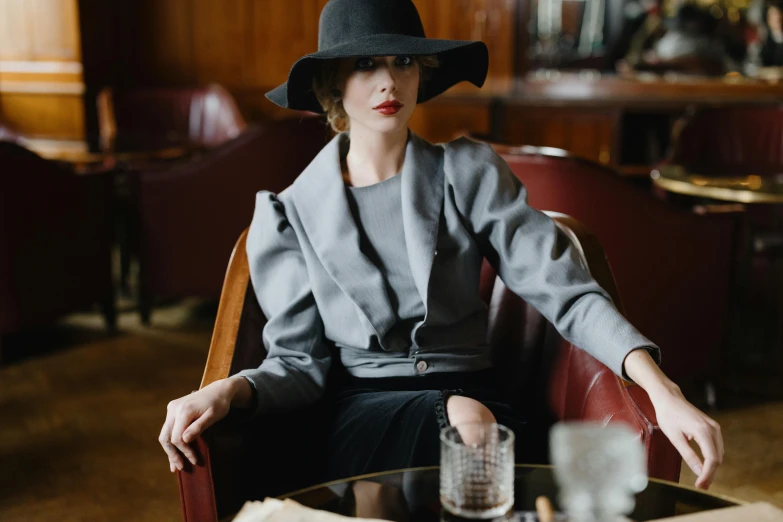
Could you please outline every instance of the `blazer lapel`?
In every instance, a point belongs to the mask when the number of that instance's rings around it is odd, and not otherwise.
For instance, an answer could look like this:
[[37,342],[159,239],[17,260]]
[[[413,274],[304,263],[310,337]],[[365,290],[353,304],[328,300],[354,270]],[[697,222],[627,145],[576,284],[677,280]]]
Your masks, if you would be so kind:
[[440,221],[443,205],[443,191],[444,183],[442,167],[442,152],[440,147],[431,144],[411,131],[406,150],[406,154],[401,174],[402,208],[403,223],[407,250],[413,278],[426,309],[428,309],[428,292],[431,271],[435,255]]
[[384,336],[395,323],[397,315],[391,306],[380,270],[361,252],[359,233],[348,204],[340,167],[340,141],[348,138],[347,133],[339,133],[323,148],[293,184],[294,201],[309,241],[327,272],[363,313],[377,335],[381,345]]
[[[360,251],[359,234],[348,204],[340,168],[340,142],[349,138],[348,133],[339,133],[327,144],[296,180],[293,185],[294,200],[309,241],[327,271],[336,283],[351,299],[362,312],[372,326],[380,342],[396,321],[396,313],[391,306],[380,270]],[[407,251],[414,282],[427,310],[428,289],[443,205],[443,187],[442,154],[439,147],[431,144],[410,130],[401,175],[402,218]]]

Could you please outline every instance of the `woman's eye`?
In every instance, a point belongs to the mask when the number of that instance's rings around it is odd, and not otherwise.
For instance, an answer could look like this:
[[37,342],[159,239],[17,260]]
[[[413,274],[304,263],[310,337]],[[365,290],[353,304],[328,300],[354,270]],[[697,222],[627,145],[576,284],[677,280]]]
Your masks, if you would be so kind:
[[374,63],[371,58],[361,58],[356,61],[356,68],[359,69],[366,69],[371,67],[375,64]]
[[397,59],[398,65],[408,66],[413,64],[413,58],[410,56],[399,56]]

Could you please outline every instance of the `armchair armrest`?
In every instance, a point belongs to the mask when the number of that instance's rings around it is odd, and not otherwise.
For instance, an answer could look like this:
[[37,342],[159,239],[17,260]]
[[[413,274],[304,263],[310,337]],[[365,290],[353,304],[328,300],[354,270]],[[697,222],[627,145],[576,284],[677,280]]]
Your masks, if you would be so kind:
[[[203,433],[196,441],[196,447],[199,458],[196,466],[185,461],[185,468],[177,473],[184,522],[218,522],[218,504],[222,513],[235,511],[240,507],[231,502],[238,497],[227,492],[226,500],[219,499],[215,490],[213,474],[221,476],[220,484],[231,484],[236,488],[242,488],[240,475],[243,440],[243,424],[230,414],[227,418],[220,421]],[[246,294],[250,290],[248,261],[245,252],[247,233],[246,228],[237,241],[231,256],[225,278],[206,365],[200,388],[237,372],[240,368],[234,368],[238,334],[243,317]],[[220,454],[220,462],[213,462],[212,454]]]
[[[549,403],[556,417],[561,420],[581,420],[603,423],[618,422],[623,423],[637,432],[645,448],[649,476],[677,482],[679,478],[681,459],[680,455],[659,428],[653,407],[647,394],[642,388],[618,377],[606,366],[586,352],[562,340],[562,345],[553,364],[549,385]],[[584,228],[578,221],[562,214],[548,213],[580,249],[585,263],[591,274],[610,295],[619,311],[623,312],[622,303],[608,262],[596,237]]]
[[678,482],[682,458],[658,426],[654,409],[646,392],[639,386],[626,383],[605,366],[586,352],[568,344],[559,354],[554,366],[549,389],[550,405],[558,419],[588,421],[604,424],[621,423],[629,427],[637,434],[645,449],[648,473],[651,477]]

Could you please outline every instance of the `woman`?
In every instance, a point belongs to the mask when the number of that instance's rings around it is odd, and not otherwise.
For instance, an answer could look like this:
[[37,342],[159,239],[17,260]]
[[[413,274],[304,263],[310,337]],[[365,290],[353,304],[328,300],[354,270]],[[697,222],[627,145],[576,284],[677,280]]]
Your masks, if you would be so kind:
[[[658,348],[640,334],[617,312],[608,296],[579,264],[578,255],[549,217],[527,205],[526,191],[492,147],[463,138],[433,146],[407,129],[407,122],[416,106],[465,79],[480,87],[487,74],[488,55],[484,43],[426,39],[415,7],[410,0],[330,0],[321,14],[318,52],[301,58],[293,66],[287,82],[266,95],[281,107],[324,112],[338,133],[289,188],[277,195],[259,191],[247,243],[252,285],[268,321],[263,334],[268,354],[260,368],[244,371],[170,403],[160,440],[169,457],[171,470],[182,469],[184,458],[197,461],[189,442],[233,408],[249,408],[251,412],[289,411],[312,403],[322,397],[330,367],[342,377],[329,393],[329,476],[340,477],[378,470],[438,463],[438,429],[469,420],[496,421],[511,426],[521,441],[527,437],[525,421],[495,388],[486,339],[487,309],[478,294],[481,260],[492,257],[505,284],[542,312],[568,340],[592,353],[618,374],[638,382],[651,396],[662,429],[698,476],[697,487],[708,487],[724,452],[718,425],[685,400],[677,387],[657,368]],[[695,438],[705,457],[704,464],[688,444]]]

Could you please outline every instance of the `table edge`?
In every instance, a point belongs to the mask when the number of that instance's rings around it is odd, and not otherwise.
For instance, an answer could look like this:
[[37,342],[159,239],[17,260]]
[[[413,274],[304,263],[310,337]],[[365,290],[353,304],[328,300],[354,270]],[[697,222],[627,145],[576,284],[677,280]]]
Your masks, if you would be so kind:
[[776,194],[766,193],[743,189],[737,189],[725,187],[719,187],[697,186],[685,181],[667,178],[660,174],[659,169],[654,169],[651,176],[653,183],[663,189],[672,192],[684,195],[702,197],[732,202],[750,204],[778,204],[783,203],[783,194]]
[[[387,475],[403,473],[413,471],[430,471],[439,470],[440,466],[427,466],[421,467],[405,468],[365,474],[331,481],[311,486],[281,495],[276,498],[283,499],[292,497],[330,486],[353,481]],[[750,502],[720,493],[711,492],[681,483],[651,477],[648,480],[652,482],[675,487],[703,495],[709,496],[738,505],[744,505]],[[552,469],[553,465],[541,464],[515,464],[515,468],[533,468]]]

